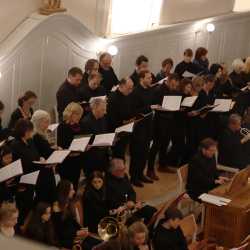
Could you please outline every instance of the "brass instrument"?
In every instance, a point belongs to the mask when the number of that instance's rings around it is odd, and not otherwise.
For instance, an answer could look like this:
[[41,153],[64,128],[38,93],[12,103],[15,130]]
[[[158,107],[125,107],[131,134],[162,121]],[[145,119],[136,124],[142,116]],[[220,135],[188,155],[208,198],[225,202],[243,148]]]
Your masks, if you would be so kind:
[[107,241],[113,238],[114,238],[118,237],[120,230],[121,225],[116,218],[110,217],[106,217],[102,219],[98,225],[98,233],[101,239],[105,241]]
[[246,128],[241,128],[240,131],[241,135],[246,136],[250,134],[250,130]]

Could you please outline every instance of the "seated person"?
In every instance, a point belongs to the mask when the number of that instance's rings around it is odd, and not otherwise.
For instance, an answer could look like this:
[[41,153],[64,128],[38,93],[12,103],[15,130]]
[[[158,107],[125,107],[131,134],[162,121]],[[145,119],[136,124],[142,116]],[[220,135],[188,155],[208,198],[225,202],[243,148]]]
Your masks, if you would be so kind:
[[172,59],[170,58],[168,58],[162,61],[162,68],[160,72],[156,75],[156,82],[157,82],[167,77],[168,77],[171,72],[172,67],[173,69],[173,64],[174,64]]
[[224,177],[220,177],[216,167],[216,162],[215,155],[217,151],[217,144],[214,140],[210,138],[205,138],[207,139],[202,140],[200,144],[198,152],[193,158],[189,164],[188,171],[188,175],[186,188],[189,195],[193,200],[198,200],[199,196],[204,193],[208,192],[220,184],[224,184],[228,179]]
[[[107,104],[106,101],[101,99],[102,98],[98,98],[91,101],[90,106],[91,112],[84,117],[81,123],[83,133],[89,135],[89,134],[94,135],[108,133],[108,126],[106,118],[106,108]],[[108,167],[109,163],[109,147],[91,147],[85,154],[85,160],[84,167],[85,175],[88,176],[95,170],[101,171],[105,171]]]
[[55,226],[55,230],[58,240],[59,246],[65,248],[72,249],[75,240],[80,238],[81,239],[86,239],[82,242],[84,249],[89,250],[95,245],[99,244],[101,241],[93,239],[87,236],[90,234],[85,230],[81,228],[80,224],[76,221],[76,211],[74,205],[74,197],[75,193],[74,188],[72,183],[67,180],[61,180],[57,187],[57,202],[54,203],[53,208],[53,212],[52,219]]
[[56,245],[54,227],[52,223],[51,216],[51,206],[47,203],[45,203],[41,202],[40,204],[39,202],[35,209],[31,215],[31,217],[27,226],[26,233],[27,237],[31,239],[39,242],[44,244],[53,246]]
[[243,168],[247,166],[250,162],[249,152],[249,146],[250,134],[243,136],[240,131],[241,129],[241,117],[237,114],[233,114],[229,117],[228,126],[219,137],[219,149],[218,162],[223,165],[242,169]]
[[83,199],[84,224],[84,226],[88,227],[88,230],[93,233],[97,233],[98,225],[101,219],[109,215],[109,212],[107,207],[106,196],[106,191],[104,185],[104,175],[100,172],[96,171],[91,174],[91,175],[88,180],[88,182],[84,192]]
[[18,210],[16,207],[14,203],[5,203],[5,202],[1,204],[0,209],[0,234],[1,234],[6,237],[10,238],[14,237],[15,233],[15,225],[17,224],[18,214]]
[[81,100],[83,102],[89,102],[90,98],[95,97],[102,96],[106,95],[106,91],[104,87],[100,85],[101,79],[102,79],[100,73],[93,73],[89,75],[88,80],[88,84],[84,85],[80,90]]
[[107,202],[110,210],[114,210],[121,211],[122,208],[131,210],[135,209],[137,211],[132,214],[136,217],[144,219],[145,225],[149,222],[151,218],[156,211],[155,208],[147,205],[142,207],[142,203],[136,200],[136,193],[132,186],[126,173],[126,167],[123,160],[117,158],[112,160],[111,165],[110,171],[107,175],[106,184]]
[[182,216],[181,212],[177,209],[170,208],[165,211],[164,216],[164,217],[159,223],[155,230],[153,238],[153,242],[154,248],[156,250],[188,250],[188,248],[186,240],[181,228],[180,227],[180,222],[182,218]]

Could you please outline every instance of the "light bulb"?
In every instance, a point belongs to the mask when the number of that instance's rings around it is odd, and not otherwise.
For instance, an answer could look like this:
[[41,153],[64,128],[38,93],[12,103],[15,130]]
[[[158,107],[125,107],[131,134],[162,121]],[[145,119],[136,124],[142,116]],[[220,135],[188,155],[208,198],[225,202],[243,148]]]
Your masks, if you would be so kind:
[[118,54],[118,48],[114,45],[110,45],[112,46],[109,46],[108,50],[107,50],[109,54],[112,54],[110,55],[114,56]]
[[206,27],[207,31],[210,32],[214,32],[215,28],[215,25],[212,23],[208,23]]

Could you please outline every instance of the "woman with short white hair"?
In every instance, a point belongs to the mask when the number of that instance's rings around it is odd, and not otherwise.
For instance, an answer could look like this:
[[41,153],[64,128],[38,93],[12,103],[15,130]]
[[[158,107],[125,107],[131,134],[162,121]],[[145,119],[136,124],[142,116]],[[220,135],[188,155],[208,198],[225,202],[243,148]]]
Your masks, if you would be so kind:
[[242,59],[238,58],[233,61],[232,66],[233,71],[231,72],[229,76],[232,81],[233,85],[241,89],[242,88],[246,86],[246,82],[244,70],[245,70],[245,65]]

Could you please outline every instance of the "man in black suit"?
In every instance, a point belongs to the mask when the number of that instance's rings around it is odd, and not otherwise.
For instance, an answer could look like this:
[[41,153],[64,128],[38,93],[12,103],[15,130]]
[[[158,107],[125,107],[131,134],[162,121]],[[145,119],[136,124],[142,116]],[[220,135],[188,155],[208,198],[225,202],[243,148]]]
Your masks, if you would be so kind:
[[[140,55],[136,60],[135,65],[135,69],[131,76],[130,77],[133,82],[135,87],[140,84],[140,81],[139,76],[140,72],[146,71],[149,70],[149,61],[147,57],[143,55]],[[152,81],[152,83],[155,83],[156,81],[156,79],[153,73],[151,73]]]
[[57,102],[57,107],[59,119],[59,121],[62,121],[62,115],[64,110],[69,103],[74,102],[80,102],[80,98],[79,87],[81,83],[83,74],[81,69],[76,67],[74,67],[69,70],[67,79],[65,81],[59,88],[56,94]]
[[99,61],[100,66],[99,67],[99,72],[102,76],[102,79],[101,84],[105,89],[108,94],[114,86],[117,85],[119,81],[112,67],[112,57],[109,53],[105,52],[106,53],[101,54]]
[[[133,90],[133,81],[129,78],[123,78],[119,83],[117,90],[113,92],[111,92],[108,98],[107,115],[109,126],[109,131],[114,132],[116,128],[126,124],[130,122],[130,121],[134,116],[134,114],[132,106],[132,102],[131,93]],[[118,139],[113,149],[113,153],[114,157],[125,158],[125,151],[126,147],[129,142],[130,134],[126,132],[122,132],[118,134]]]

